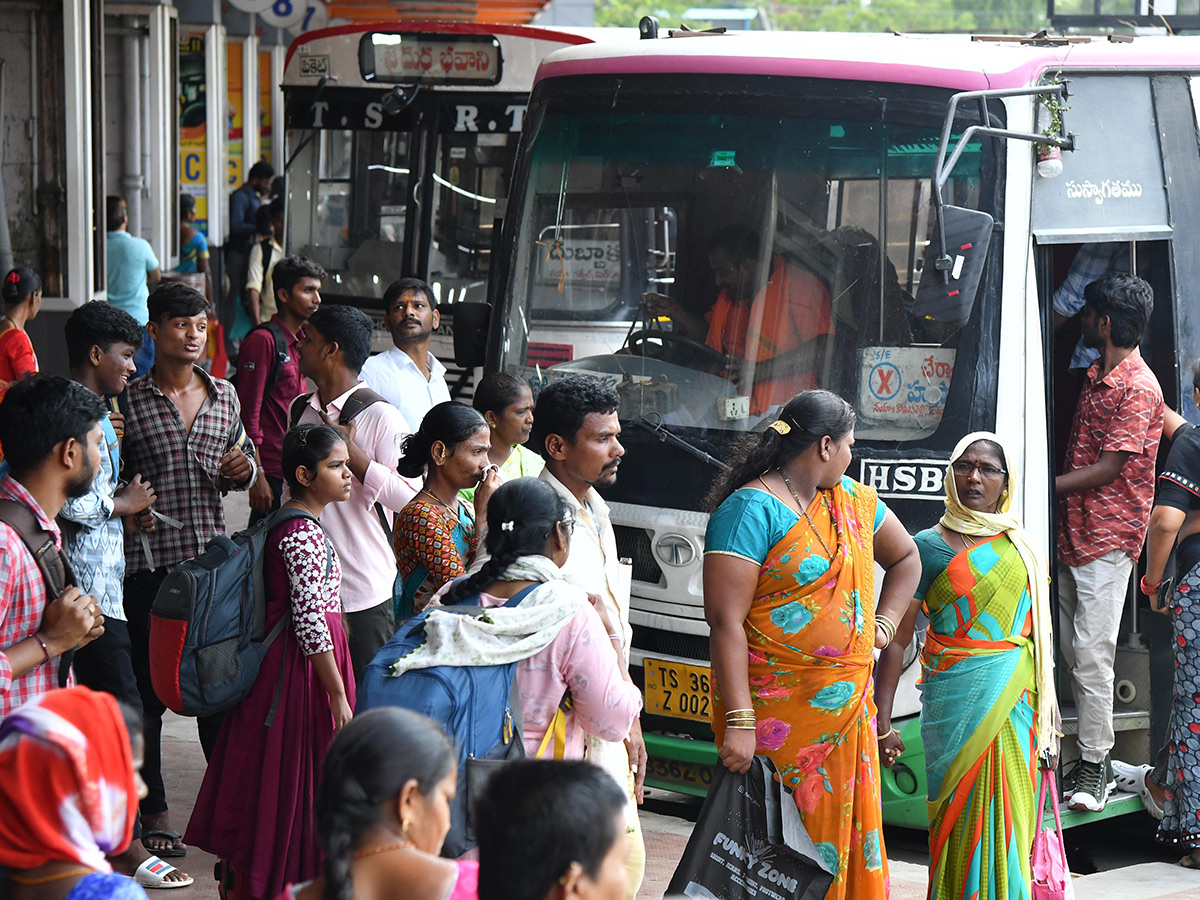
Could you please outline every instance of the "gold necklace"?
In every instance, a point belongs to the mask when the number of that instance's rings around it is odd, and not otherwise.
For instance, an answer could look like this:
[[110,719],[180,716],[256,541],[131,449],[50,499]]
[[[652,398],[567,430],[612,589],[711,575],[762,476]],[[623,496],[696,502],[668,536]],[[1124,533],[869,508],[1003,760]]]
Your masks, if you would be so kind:
[[10,874],[8,877],[13,881],[20,884],[30,886],[45,884],[55,881],[61,880],[75,876],[91,874],[97,871],[91,868],[75,868],[57,874],[35,878],[29,878]]
[[[834,554],[822,538],[806,508],[781,467],[777,467],[777,470],[795,501],[801,513],[807,521],[814,535],[820,543],[828,558],[832,561]],[[834,524],[835,534],[835,547],[839,533],[836,519],[831,515]],[[823,492],[818,490],[817,492],[828,505],[828,501]]]
[[371,856],[400,849],[408,848],[412,846],[411,842],[407,840],[401,840],[401,841],[372,848],[368,850],[357,851],[353,856],[353,860],[359,860]]
[[292,500],[301,506],[315,519],[319,519],[319,515],[315,512],[303,501],[298,498],[293,497]]

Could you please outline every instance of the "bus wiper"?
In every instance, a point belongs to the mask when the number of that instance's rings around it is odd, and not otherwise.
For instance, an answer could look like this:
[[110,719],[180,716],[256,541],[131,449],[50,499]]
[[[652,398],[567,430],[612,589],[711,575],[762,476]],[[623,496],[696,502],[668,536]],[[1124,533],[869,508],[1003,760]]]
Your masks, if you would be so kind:
[[679,436],[670,431],[662,422],[661,417],[657,414],[649,414],[633,420],[632,424],[639,426],[657,437],[660,443],[669,443],[708,464],[722,471],[726,471],[730,468],[727,464]]

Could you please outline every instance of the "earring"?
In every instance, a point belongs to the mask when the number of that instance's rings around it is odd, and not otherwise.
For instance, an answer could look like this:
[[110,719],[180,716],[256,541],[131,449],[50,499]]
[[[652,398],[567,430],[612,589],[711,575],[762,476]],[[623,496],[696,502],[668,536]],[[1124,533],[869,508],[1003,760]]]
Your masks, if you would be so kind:
[[411,841],[409,834],[409,829],[411,818],[409,815],[405,815],[401,821],[401,831],[402,837],[406,840]]
[[821,456],[824,461],[828,461],[829,460],[829,456],[828,452],[822,452]]

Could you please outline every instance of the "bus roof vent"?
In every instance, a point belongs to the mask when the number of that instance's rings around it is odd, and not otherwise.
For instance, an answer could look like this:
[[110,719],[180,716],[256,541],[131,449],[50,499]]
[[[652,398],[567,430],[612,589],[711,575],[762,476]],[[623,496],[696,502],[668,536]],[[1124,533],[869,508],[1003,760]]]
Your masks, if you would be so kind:
[[645,16],[640,19],[638,27],[640,39],[645,40],[654,40],[658,38],[659,34],[659,20],[653,16]]

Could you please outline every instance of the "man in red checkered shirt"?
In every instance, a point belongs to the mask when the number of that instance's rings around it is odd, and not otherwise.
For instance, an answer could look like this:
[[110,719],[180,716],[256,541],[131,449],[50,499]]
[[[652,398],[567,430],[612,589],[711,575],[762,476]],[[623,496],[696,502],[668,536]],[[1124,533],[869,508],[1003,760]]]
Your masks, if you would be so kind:
[[[14,383],[0,403],[0,436],[9,470],[0,480],[0,498],[24,505],[32,511],[41,528],[53,536],[55,545],[61,552],[62,538],[54,519],[67,499],[88,493],[105,450],[100,418],[109,414],[102,399],[75,382],[56,376],[34,376]],[[37,563],[17,532],[6,523],[0,523],[0,719],[27,701],[58,687],[62,653],[97,638],[103,631],[103,618],[96,598],[82,593],[77,587],[69,586],[58,600],[48,603],[47,589]]]
[[1144,280],[1128,274],[1111,272],[1086,286],[1081,321],[1084,342],[1101,353],[1088,369],[1068,441],[1064,473],[1055,479],[1060,511],[1057,536],[1060,648],[1073,677],[1073,693],[1078,712],[1078,741],[1081,758],[1076,784],[1068,799],[1071,809],[1103,811],[1109,791],[1115,787],[1111,766],[1114,663],[1119,624],[1133,568],[1145,540],[1154,495],[1155,459],[1163,427],[1164,407],[1160,385],[1138,350],[1153,309],[1153,290]]

